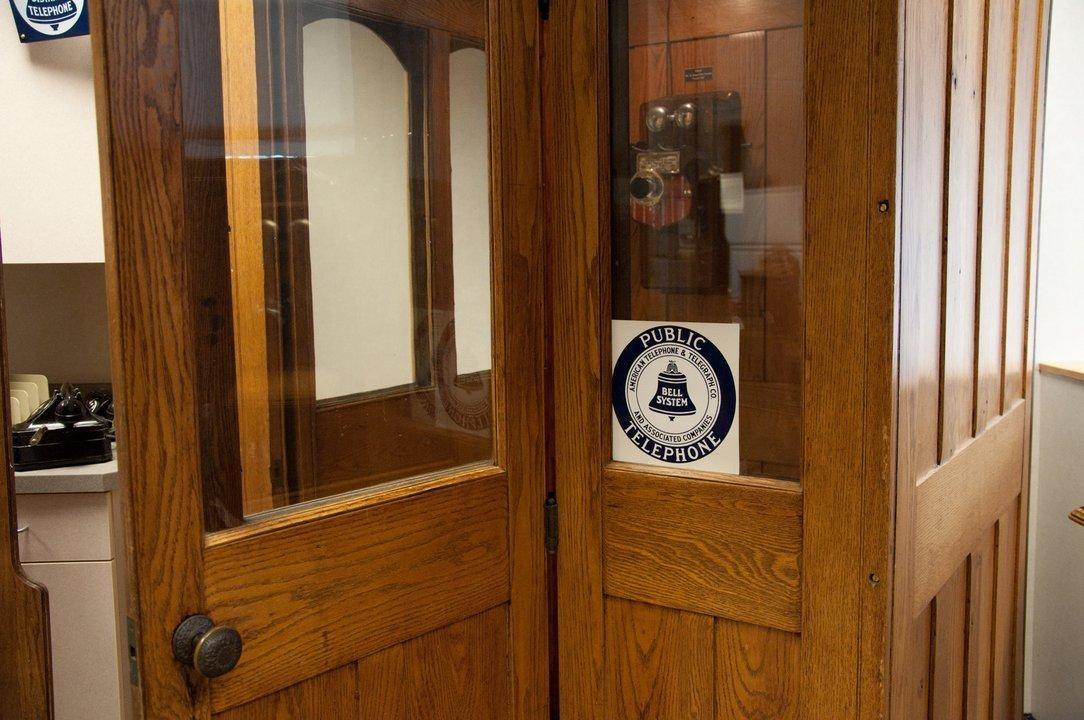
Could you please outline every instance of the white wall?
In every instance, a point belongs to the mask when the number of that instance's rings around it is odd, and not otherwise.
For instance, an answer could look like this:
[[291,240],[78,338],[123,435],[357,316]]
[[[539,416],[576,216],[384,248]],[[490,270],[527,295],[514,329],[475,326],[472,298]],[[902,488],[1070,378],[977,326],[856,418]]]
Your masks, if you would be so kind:
[[9,3],[3,2],[0,11],[0,233],[4,263],[104,262],[98,151],[89,36],[26,44],[19,43]]
[[1084,139],[1080,136],[1084,122],[1084,43],[1080,40],[1084,27],[1084,0],[1054,0],[1052,7],[1042,185],[1038,272],[1036,359],[1040,362],[1059,360],[1084,361]]
[[[1070,526],[1066,514],[1072,506],[1084,504],[1083,453],[1079,450],[1084,431],[1084,413],[1068,414],[1062,406],[1071,387],[1067,381],[1036,374],[1032,469],[1025,673],[1025,709],[1041,720],[1084,717],[1084,696],[1067,694],[1058,684],[1084,666],[1084,587],[1081,583],[1084,528]],[[1046,95],[1046,118],[1039,230],[1035,360],[1039,363],[1084,362],[1084,140],[1079,133],[1084,117],[1084,45],[1079,38],[1084,27],[1084,0],[1053,0]],[[1048,635],[1049,629],[1064,623],[1064,634]],[[1076,465],[1072,473],[1064,471],[1069,456]],[[1058,640],[1069,636],[1077,639],[1075,646]],[[1074,397],[1084,398],[1084,392],[1077,388]]]

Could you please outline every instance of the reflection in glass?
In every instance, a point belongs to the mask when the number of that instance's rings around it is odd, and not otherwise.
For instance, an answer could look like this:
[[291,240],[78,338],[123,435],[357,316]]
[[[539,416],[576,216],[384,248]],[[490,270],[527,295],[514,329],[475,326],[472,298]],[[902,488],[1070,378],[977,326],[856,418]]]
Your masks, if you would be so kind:
[[316,400],[411,384],[414,380],[411,280],[408,145],[409,136],[407,74],[389,46],[371,29],[347,19],[327,18],[306,25],[303,30],[305,140],[307,156],[309,258],[311,267]]
[[763,29],[749,30],[750,20],[714,11],[711,0],[696,0],[671,6],[629,1],[611,3],[612,52],[612,306],[614,319],[740,324],[739,434],[741,473],[798,480],[800,472],[803,316],[802,311],[802,267],[804,227],[804,87],[802,14],[781,5],[763,10]]
[[[446,472],[492,459],[489,173],[484,5],[471,6],[448,27],[424,6],[407,4],[373,17],[344,2],[306,0],[284,3],[258,0],[251,6],[232,4],[220,17],[221,69],[222,101],[216,120],[210,112],[198,148],[204,162],[225,162],[229,224],[229,263],[205,262],[207,287],[229,292],[212,307],[232,308],[231,348],[218,347],[236,360],[236,402],[209,399],[205,437],[235,429],[234,450],[211,453],[222,468],[205,498],[209,530],[236,525],[252,514],[391,482]],[[224,149],[219,157],[206,158],[216,143]]]

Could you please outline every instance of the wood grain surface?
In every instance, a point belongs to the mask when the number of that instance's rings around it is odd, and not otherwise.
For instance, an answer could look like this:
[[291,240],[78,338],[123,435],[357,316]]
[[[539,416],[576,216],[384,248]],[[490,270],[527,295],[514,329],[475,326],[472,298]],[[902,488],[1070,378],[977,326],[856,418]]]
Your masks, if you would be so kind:
[[779,482],[774,486],[754,486],[629,469],[607,469],[604,478],[604,589],[610,595],[793,631],[800,629],[799,562],[801,547],[802,494],[797,484]]
[[185,217],[183,201],[184,136],[181,117],[179,8],[172,0],[146,2],[112,1],[94,4],[95,68],[103,175],[107,285],[114,398],[117,406],[118,460],[121,474],[139,481],[128,482],[131,556],[137,596],[129,605],[139,623],[138,657],[141,671],[137,702],[157,720],[190,719],[195,711],[207,717],[207,705],[193,701],[188,678],[173,661],[170,640],[177,621],[202,609],[202,509],[197,411],[200,405],[194,363],[188,270],[178,261],[186,256],[186,229],[193,219]]
[[[911,718],[973,717],[1014,718],[1022,714],[1022,598],[1031,408],[1026,389],[1034,266],[1031,233],[1035,187],[1036,114],[1041,106],[1039,84],[1046,5],[1038,0],[990,0],[979,13],[971,4],[954,3],[951,16],[936,2],[908,4],[905,45],[904,98],[903,166],[900,344],[900,398],[892,666],[892,712]],[[927,226],[937,185],[928,140],[947,136],[950,151],[943,169],[947,193],[939,202],[947,219],[975,202],[954,180],[967,167],[952,150],[962,117],[968,122],[967,158],[977,145],[981,162],[976,253],[960,259],[950,222],[944,265],[939,267],[935,232]],[[974,68],[961,77],[959,61],[981,41],[983,52],[980,89],[982,129],[979,139],[971,138],[973,112],[956,113],[962,102],[972,107],[972,96],[957,97]],[[928,322],[930,300],[941,287],[943,325]],[[932,99],[938,77],[948,86],[949,116]],[[940,396],[927,382],[934,362],[943,370]],[[973,392],[969,408],[966,375],[951,370],[965,366],[973,362]],[[940,452],[931,452],[930,427],[939,428]],[[966,639],[963,673],[958,661],[961,636]],[[952,67],[931,67],[947,52]],[[920,170],[929,180],[924,186],[917,178]]]
[[279,691],[213,716],[215,720],[355,720],[359,717],[359,689],[356,663],[352,663],[323,673]]
[[714,718],[714,645],[712,633],[713,619],[708,616],[615,598],[605,600],[607,673],[606,678],[606,720],[630,720],[634,718],[656,718],[660,720],[710,720]]
[[217,712],[285,687],[379,649],[491,608],[508,600],[507,487],[503,474],[411,494],[399,500],[257,533],[208,547],[205,560],[206,605],[208,616],[239,631],[246,644],[239,666],[212,684],[213,705]]
[[951,460],[919,481],[915,497],[914,560],[915,591],[911,603],[912,612],[917,614],[964,561],[986,531],[993,525],[1020,493],[1023,461],[1024,434],[1028,420],[1023,402],[965,447]]
[[801,673],[800,662],[800,637],[795,634],[769,628],[721,619],[715,619],[715,639],[716,717],[720,720],[762,718],[766,720],[797,720],[800,716]]
[[359,720],[474,720],[478,719],[509,720],[512,716],[510,677],[508,670],[508,607],[501,606],[363,658],[357,663],[360,704]]

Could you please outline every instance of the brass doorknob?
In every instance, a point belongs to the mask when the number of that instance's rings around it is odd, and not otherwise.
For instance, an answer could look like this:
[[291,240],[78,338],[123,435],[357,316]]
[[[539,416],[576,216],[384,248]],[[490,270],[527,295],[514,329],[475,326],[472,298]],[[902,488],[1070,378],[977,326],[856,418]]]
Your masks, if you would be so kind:
[[240,634],[232,628],[224,626],[216,626],[211,619],[203,615],[194,615],[186,618],[176,627],[172,640],[173,655],[178,662],[193,668],[202,676],[208,678],[216,678],[232,670],[239,660],[242,652],[242,640]]

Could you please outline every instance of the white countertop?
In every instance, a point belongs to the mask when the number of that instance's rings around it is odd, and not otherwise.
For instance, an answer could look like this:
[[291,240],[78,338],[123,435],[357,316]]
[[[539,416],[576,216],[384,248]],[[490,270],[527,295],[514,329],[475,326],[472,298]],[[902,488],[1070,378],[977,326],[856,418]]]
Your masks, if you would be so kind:
[[117,463],[115,458],[110,462],[28,471],[19,471],[14,473],[16,494],[75,493],[113,492],[117,486]]

